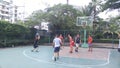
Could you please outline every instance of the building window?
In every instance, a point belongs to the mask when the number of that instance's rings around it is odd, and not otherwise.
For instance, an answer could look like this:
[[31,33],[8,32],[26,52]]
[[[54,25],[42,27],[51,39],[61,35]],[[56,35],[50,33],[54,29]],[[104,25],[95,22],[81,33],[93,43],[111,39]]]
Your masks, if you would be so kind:
[[15,14],[15,17],[17,17],[17,14]]
[[3,5],[2,8],[3,9],[6,7]]
[[9,14],[9,12],[6,12],[6,14]]
[[15,10],[15,13],[17,13],[17,10]]

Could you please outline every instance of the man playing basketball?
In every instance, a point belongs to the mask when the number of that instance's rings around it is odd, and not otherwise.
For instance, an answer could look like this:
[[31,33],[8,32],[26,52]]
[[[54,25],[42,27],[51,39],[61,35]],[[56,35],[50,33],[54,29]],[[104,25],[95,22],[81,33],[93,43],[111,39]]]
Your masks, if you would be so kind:
[[61,40],[58,35],[56,35],[53,41],[54,51],[54,60],[55,62],[58,58],[59,60],[59,55],[60,47],[62,43]]

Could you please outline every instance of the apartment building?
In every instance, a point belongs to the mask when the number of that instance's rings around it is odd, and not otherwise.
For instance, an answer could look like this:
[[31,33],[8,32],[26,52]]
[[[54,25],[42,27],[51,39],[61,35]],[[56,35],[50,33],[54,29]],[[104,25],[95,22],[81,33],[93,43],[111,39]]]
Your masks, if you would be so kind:
[[18,6],[14,5],[12,1],[13,0],[0,0],[0,20],[10,21],[8,22],[13,23],[15,23],[18,19]]
[[0,19],[2,20],[9,21],[10,16],[9,12],[10,14],[10,2],[2,0],[0,0]]

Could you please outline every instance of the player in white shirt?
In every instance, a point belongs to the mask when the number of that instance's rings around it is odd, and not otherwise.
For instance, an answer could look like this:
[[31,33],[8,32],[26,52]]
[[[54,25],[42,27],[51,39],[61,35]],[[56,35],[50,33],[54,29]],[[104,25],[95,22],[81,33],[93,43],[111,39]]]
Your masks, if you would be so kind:
[[56,35],[53,41],[54,49],[54,61],[56,61],[59,57],[59,53],[61,44],[62,44],[61,40],[58,35]]

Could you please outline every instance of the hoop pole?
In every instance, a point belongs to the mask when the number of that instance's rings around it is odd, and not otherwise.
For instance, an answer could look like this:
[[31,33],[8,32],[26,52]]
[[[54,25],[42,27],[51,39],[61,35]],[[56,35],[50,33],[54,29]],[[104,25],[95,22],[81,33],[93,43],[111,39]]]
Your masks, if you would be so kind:
[[84,29],[84,44],[83,42],[82,47],[87,48],[88,46],[88,44],[86,42],[86,29]]

